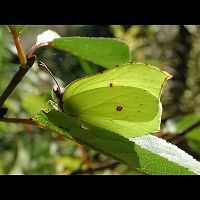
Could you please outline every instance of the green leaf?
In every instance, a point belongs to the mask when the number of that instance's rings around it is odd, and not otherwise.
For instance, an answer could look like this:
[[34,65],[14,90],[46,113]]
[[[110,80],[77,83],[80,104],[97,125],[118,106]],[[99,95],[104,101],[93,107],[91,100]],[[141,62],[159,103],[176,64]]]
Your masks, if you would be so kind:
[[67,136],[69,135],[79,142],[87,145],[128,165],[129,167],[137,170],[140,172],[147,174],[163,174],[161,175],[174,174],[178,175],[185,174],[200,174],[200,163],[195,160],[189,155],[181,150],[177,147],[169,143],[162,139],[149,135],[141,137],[137,137],[130,140],[110,131],[87,124],[85,124],[75,118],[71,117],[64,113],[54,110],[50,110],[45,112],[44,111],[35,116],[34,119],[41,127],[45,128],[50,129],[57,132]]
[[80,59],[80,64],[83,70],[86,75],[93,75],[97,73],[97,67],[95,66],[93,66],[95,65],[91,63],[82,59]]
[[161,90],[166,79],[169,78],[169,75],[152,66],[143,64],[126,64],[110,70],[104,71],[103,74],[99,74],[86,78],[75,81],[65,88],[63,99],[64,105],[64,111],[70,115],[92,125],[106,129],[117,133],[129,138],[135,136],[139,136],[160,130],[160,125],[162,108],[160,100]]
[[56,39],[49,43],[51,47],[66,51],[74,55],[86,60],[94,63],[98,65],[102,66],[106,68],[111,68],[117,65],[121,64],[128,63],[130,58],[129,50],[127,44],[117,39],[112,38],[108,38],[80,37],[64,37]]

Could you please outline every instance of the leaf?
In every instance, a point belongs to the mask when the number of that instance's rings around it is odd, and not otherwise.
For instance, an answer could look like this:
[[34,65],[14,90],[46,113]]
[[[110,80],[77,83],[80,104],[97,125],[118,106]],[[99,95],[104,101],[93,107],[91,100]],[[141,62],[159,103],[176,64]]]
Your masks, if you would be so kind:
[[64,135],[69,135],[77,141],[83,144],[85,144],[95,149],[120,161],[126,164],[131,168],[138,170],[140,172],[147,174],[163,174],[161,175],[174,174],[178,175],[185,174],[200,174],[200,163],[174,145],[168,143],[162,139],[149,135],[141,137],[137,137],[130,140],[110,131],[87,124],[84,124],[76,119],[67,115],[67,114],[54,110],[50,110],[45,112],[44,111],[35,116],[34,119],[41,127],[53,130]]
[[94,64],[90,63],[89,62],[82,59],[80,59],[80,63],[81,67],[86,75],[92,75],[97,73],[97,69],[95,65],[94,67]]
[[70,53],[81,58],[94,63],[95,64],[102,66],[106,68],[111,68],[117,65],[121,64],[128,63],[130,58],[130,55],[128,47],[125,43],[120,40],[112,38],[104,38],[98,37],[100,38],[90,37],[64,37],[56,39],[49,43],[51,47],[59,49]]
[[162,108],[160,100],[161,90],[164,83],[170,76],[167,74],[152,66],[143,64],[135,63],[137,64],[126,64],[110,70],[105,71],[103,74],[99,74],[86,78],[75,81],[65,88],[63,97],[64,107],[64,111],[70,115],[76,117],[84,122],[115,132],[129,138],[135,136],[139,136],[160,130],[160,125]]
[[[147,150],[152,152],[162,157],[163,157],[169,161],[170,161],[177,164],[181,167],[183,167],[196,174],[200,174],[200,162],[196,161],[193,157],[183,151],[176,146],[170,143],[169,143],[162,139],[151,135],[148,135],[140,137],[130,139],[136,144]],[[164,168],[164,164],[160,163],[160,167],[163,165]]]

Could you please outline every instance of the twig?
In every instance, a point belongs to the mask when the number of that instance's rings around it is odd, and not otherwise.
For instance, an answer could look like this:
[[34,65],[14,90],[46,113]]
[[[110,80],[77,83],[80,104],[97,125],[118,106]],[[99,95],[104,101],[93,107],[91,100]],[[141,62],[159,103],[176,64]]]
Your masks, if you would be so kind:
[[200,121],[198,121],[198,122],[194,124],[190,127],[184,130],[180,133],[174,136],[172,136],[166,139],[169,141],[175,144],[177,144],[184,140],[184,135],[185,135],[191,131],[192,130],[198,127],[199,125],[200,127]]
[[30,118],[31,119],[21,118],[0,118],[0,122],[15,123],[29,124],[33,125],[37,125],[36,122],[35,122]]
[[48,46],[50,44],[46,43],[39,43],[41,44],[36,44],[32,46],[32,48],[28,51],[27,56],[27,58],[29,58],[33,56],[37,49],[41,48],[42,47]]
[[26,66],[28,67],[24,68],[20,66],[19,70],[16,73],[12,79],[9,84],[6,88],[3,93],[0,97],[0,108],[4,107],[3,106],[3,105],[7,99],[11,94],[13,91],[23,78],[24,76],[32,66],[34,64],[36,57],[34,56],[30,57],[32,58],[27,59],[27,62]]
[[16,29],[14,25],[9,25],[11,26],[8,26],[12,34],[15,45],[17,50],[20,63],[22,67],[22,68],[26,68],[27,61],[25,53],[20,40],[19,35],[16,30]]
[[116,161],[114,162],[113,163],[101,166],[100,166],[96,168],[85,170],[77,170],[71,173],[70,175],[86,174],[90,174],[95,172],[107,169],[114,169],[116,166],[120,164],[121,163]]
[[174,144],[177,144],[184,140],[184,135],[185,135],[195,128],[198,128],[196,127],[200,126],[200,121],[198,121],[198,122],[194,124],[188,128],[180,132],[175,134],[167,133],[157,132],[159,133],[153,134],[156,136],[166,140]]

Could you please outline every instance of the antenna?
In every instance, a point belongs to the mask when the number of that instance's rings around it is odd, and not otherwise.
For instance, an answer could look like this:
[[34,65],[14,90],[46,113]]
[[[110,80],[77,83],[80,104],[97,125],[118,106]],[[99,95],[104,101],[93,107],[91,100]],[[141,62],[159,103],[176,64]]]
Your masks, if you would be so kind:
[[58,88],[59,92],[61,92],[61,89],[58,83],[53,74],[50,70],[46,65],[45,63],[40,60],[37,60],[37,63],[39,67],[42,67],[48,72],[55,82]]
[[53,90],[57,97],[59,101],[59,106],[64,113],[63,103],[62,100],[63,94],[59,85],[53,74],[50,70],[41,60],[37,60],[37,62],[38,66],[43,68],[48,72],[55,82],[57,86],[57,89],[53,89]]

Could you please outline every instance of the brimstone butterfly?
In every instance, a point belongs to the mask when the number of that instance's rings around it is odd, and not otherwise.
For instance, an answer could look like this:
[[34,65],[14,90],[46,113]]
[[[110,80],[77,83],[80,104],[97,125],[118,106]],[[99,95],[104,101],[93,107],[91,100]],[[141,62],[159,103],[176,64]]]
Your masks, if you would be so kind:
[[73,82],[65,88],[63,96],[64,112],[70,116],[76,118],[82,122],[86,128],[88,123],[89,124],[114,132],[129,138],[134,136],[138,136],[157,131],[160,129],[160,123],[161,119],[162,107],[160,100],[160,97],[163,84],[170,76],[170,75],[153,66],[137,63],[134,64],[125,64],[90,77],[80,79]]

